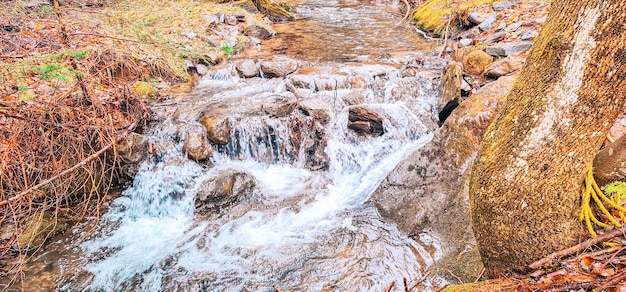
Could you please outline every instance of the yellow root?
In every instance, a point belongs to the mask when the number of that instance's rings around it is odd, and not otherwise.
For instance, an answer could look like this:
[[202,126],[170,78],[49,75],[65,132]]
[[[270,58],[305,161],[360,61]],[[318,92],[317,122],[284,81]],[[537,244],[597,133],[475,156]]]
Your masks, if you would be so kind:
[[616,195],[613,199],[606,197],[597,184],[593,176],[593,169],[590,165],[585,179],[585,183],[582,189],[582,198],[581,209],[579,213],[579,220],[584,221],[589,233],[594,237],[598,237],[593,227],[592,222],[598,226],[604,228],[608,227],[609,225],[598,220],[592,212],[590,204],[592,199],[607,218],[611,224],[617,227],[621,227],[621,225],[605,206],[603,202],[605,202],[612,208],[619,211],[620,218],[624,218],[623,215],[626,209],[621,206],[620,201],[620,196]]

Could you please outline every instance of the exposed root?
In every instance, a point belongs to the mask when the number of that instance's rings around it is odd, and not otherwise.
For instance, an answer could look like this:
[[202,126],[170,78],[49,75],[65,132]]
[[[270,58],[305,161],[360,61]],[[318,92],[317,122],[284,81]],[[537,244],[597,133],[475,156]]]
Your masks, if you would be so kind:
[[597,184],[593,176],[593,167],[589,166],[582,191],[582,196],[581,209],[579,213],[579,220],[584,221],[589,233],[594,237],[598,236],[592,224],[593,223],[600,227],[605,228],[609,226],[609,224],[601,221],[595,217],[591,208],[591,199],[593,199],[603,215],[608,221],[612,225],[619,228],[621,225],[617,220],[605,206],[604,203],[608,204],[613,210],[617,210],[619,212],[626,212],[626,208],[622,207],[620,203],[620,194],[613,195],[613,199],[607,198]]

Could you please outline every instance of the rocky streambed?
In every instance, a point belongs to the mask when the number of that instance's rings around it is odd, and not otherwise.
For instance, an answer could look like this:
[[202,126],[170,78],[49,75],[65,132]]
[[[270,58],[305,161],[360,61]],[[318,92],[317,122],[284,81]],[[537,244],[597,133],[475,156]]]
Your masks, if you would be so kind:
[[[423,52],[434,45],[421,38],[410,25],[398,24],[400,3],[372,1],[310,1],[298,6],[299,18],[294,23],[274,25],[279,36],[221,65],[194,69],[204,76],[190,96],[153,102],[154,121],[141,135],[132,135],[120,152],[134,165],[126,170],[135,174],[132,184],[111,204],[95,230],[81,224],[50,244],[46,251],[25,265],[23,286],[66,291],[257,291],[290,290],[306,291],[385,290],[393,283],[398,292],[404,278],[414,284],[432,267],[447,267],[469,279],[480,271],[466,212],[465,181],[478,141],[514,78],[505,76],[481,90],[467,88],[467,65],[484,56],[483,50],[467,50],[455,56],[458,63],[450,63],[433,53]],[[432,276],[420,284],[428,290],[450,282],[445,276]],[[453,102],[460,104],[440,130],[440,111]],[[491,56],[474,76],[482,75],[492,62]]]

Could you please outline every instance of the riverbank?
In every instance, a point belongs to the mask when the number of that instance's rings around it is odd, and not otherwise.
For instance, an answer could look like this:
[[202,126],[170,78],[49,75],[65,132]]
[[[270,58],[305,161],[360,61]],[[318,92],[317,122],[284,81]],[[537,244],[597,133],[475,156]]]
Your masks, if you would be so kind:
[[0,274],[18,267],[23,261],[15,256],[29,254],[41,248],[47,239],[61,232],[85,216],[98,218],[103,204],[109,199],[108,190],[131,179],[142,157],[134,150],[146,144],[136,144],[131,133],[140,133],[152,117],[146,103],[185,96],[209,67],[223,62],[246,46],[258,44],[260,40],[275,35],[268,20],[290,17],[284,8],[270,11],[251,2],[241,2],[241,7],[213,2],[181,1],[162,3],[157,7],[147,1],[65,1],[59,6],[40,1],[18,2],[1,2],[0,40],[3,44],[0,50],[0,133],[0,221]]

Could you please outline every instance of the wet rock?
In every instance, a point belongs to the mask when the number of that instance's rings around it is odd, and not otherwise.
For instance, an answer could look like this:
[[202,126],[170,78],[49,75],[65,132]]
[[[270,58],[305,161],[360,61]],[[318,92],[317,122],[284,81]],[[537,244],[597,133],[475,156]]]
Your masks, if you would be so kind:
[[[351,88],[356,89],[365,89],[367,88],[369,83],[367,81],[363,76],[359,75],[352,77],[348,79],[348,82]],[[406,77],[404,72],[410,69],[416,70],[413,68],[407,68],[409,69],[403,71],[402,74],[403,77]]]
[[317,120],[321,121],[323,125],[328,122],[330,118],[329,113],[332,110],[336,110],[333,105],[330,104],[323,100],[319,99],[306,99],[308,100],[303,100],[299,102],[298,109],[302,112],[307,116],[310,116]]
[[147,138],[143,135],[137,133],[131,132],[125,137],[116,145],[116,149],[117,153],[121,159],[124,163],[137,163],[143,161],[147,156],[148,142]]
[[63,231],[68,228],[68,224],[58,221],[55,215],[47,211],[35,214],[29,219],[25,225],[25,229],[18,235],[17,242],[20,249],[34,249],[38,248],[44,244],[46,240]]
[[260,67],[261,71],[265,77],[271,78],[278,77],[283,77],[287,75],[296,71],[298,67],[298,64],[296,60],[285,58],[276,58],[271,61],[264,61],[260,63]]
[[500,31],[486,38],[483,42],[484,43],[488,45],[491,45],[500,41],[504,39],[506,35],[506,32],[502,31]]
[[532,28],[521,33],[520,38],[523,41],[530,41],[534,39],[538,34],[538,32],[536,29]]
[[496,20],[496,16],[497,15],[493,14],[485,18],[478,26],[478,28],[482,31],[486,31],[492,28]]
[[257,77],[259,74],[259,68],[256,63],[252,60],[245,60],[238,62],[235,64],[235,68],[240,77],[249,78]]
[[188,133],[184,143],[183,144],[183,152],[187,154],[190,159],[198,161],[205,160],[209,158],[213,155],[213,150],[207,142],[204,133],[196,132]]
[[493,10],[498,11],[500,11],[513,8],[514,4],[515,3],[509,2],[501,2],[497,3],[494,3],[492,6]]
[[220,145],[228,144],[230,140],[230,135],[231,127],[229,118],[224,116],[219,116],[209,113],[203,113],[198,122],[205,127],[208,140],[212,143]]
[[259,20],[251,16],[247,16],[245,20],[245,24],[243,24],[243,33],[247,36],[265,40],[270,38],[276,34],[276,32],[269,24],[264,21]]
[[292,111],[296,108],[296,100],[294,95],[286,96],[287,94],[282,95],[275,95],[270,97],[263,101],[261,108],[262,111],[271,115],[279,118],[284,117],[290,115]]
[[252,175],[243,171],[230,169],[219,173],[215,176],[203,182],[199,188],[198,192],[194,197],[194,206],[195,214],[200,215],[211,213],[217,213],[221,210],[239,202],[259,192],[256,181]]
[[531,48],[533,42],[523,41],[518,42],[514,42],[500,43],[490,46],[485,49],[486,53],[492,56],[499,57],[505,57],[517,53],[527,51]]
[[461,63],[452,61],[445,67],[441,83],[441,93],[438,100],[437,105],[437,112],[441,112],[446,105],[452,101],[455,100],[459,101],[461,96],[461,89],[463,78],[463,67]]
[[[461,104],[450,116],[444,124],[435,134],[431,142],[415,152],[399,164],[382,182],[369,200],[376,208],[381,217],[396,224],[400,230],[418,240],[421,233],[426,233],[440,239],[447,248],[441,260],[435,263],[436,266],[452,269],[453,273],[466,280],[475,280],[482,268],[480,261],[475,260],[476,252],[466,252],[473,250],[476,244],[471,228],[468,201],[469,171],[478,149],[478,145],[484,133],[513,84],[515,76],[506,76],[485,86]],[[474,263],[470,266],[460,267],[453,264],[455,262]],[[445,259],[457,259],[452,262]]]
[[522,65],[520,62],[510,59],[509,57],[496,61],[493,63],[486,69],[485,74],[486,77],[496,79],[502,76],[508,75],[521,69]]
[[354,106],[349,109],[349,114],[348,123],[347,127],[352,130],[359,135],[364,136],[382,136],[384,133],[384,128],[382,122],[382,118],[374,111],[363,106]]
[[481,50],[474,50],[465,56],[463,60],[463,65],[464,71],[470,74],[478,75],[482,73],[491,63],[493,59],[490,55]]
[[506,29],[507,31],[512,32],[517,31],[523,24],[523,22],[521,21],[513,23],[512,23],[507,26]]
[[295,87],[300,88],[306,89],[315,90],[316,86],[315,84],[315,80],[313,76],[304,74],[293,74],[288,77],[288,78]]
[[352,90],[342,97],[343,102],[348,105],[359,105],[365,103],[370,100],[371,92],[369,92],[365,90]]

